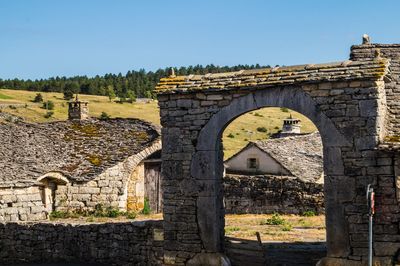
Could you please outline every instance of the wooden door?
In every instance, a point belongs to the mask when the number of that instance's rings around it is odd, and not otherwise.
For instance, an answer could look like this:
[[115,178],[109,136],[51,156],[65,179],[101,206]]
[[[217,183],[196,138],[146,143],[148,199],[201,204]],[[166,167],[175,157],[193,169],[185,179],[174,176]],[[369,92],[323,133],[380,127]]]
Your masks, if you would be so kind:
[[145,162],[144,166],[145,166],[144,176],[145,182],[145,197],[149,202],[151,211],[154,213],[159,213],[162,211],[161,176],[161,162]]

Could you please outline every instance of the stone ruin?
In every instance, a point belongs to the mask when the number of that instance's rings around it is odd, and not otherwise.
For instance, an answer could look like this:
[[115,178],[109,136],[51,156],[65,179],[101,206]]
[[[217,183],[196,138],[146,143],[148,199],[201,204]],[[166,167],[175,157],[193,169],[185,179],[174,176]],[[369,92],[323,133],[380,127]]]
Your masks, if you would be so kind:
[[318,127],[323,143],[325,204],[327,235],[327,257],[321,260],[319,265],[362,265],[366,263],[368,251],[368,228],[366,190],[368,184],[372,184],[376,193],[376,214],[374,224],[374,261],[380,265],[391,265],[399,260],[400,247],[399,214],[399,152],[400,76],[400,45],[373,44],[366,40],[362,45],[352,46],[350,60],[326,64],[314,64],[201,75],[178,76],[172,75],[161,80],[157,87],[162,127],[162,166],[164,197],[164,263],[178,265],[215,265],[224,260],[224,212],[222,187],[223,159],[221,136],[224,129],[235,118],[247,112],[265,107],[285,107],[304,114]]

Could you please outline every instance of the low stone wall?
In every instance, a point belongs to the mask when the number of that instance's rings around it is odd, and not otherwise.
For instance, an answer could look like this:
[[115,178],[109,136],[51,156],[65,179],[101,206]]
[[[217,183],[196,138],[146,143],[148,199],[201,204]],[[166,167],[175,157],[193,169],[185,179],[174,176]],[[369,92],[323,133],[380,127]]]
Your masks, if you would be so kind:
[[224,201],[226,213],[234,214],[251,213],[273,213],[275,212],[289,214],[300,214],[306,211],[313,211],[317,213],[324,213],[324,201],[323,184],[313,183],[306,183],[294,177],[284,176],[276,176],[260,175],[256,176],[238,175],[227,174],[224,178]]
[[34,187],[22,188],[0,188],[0,222],[29,221],[33,221],[42,220],[47,218],[46,210],[41,198],[40,191],[39,187],[35,186]]
[[163,221],[135,221],[137,222],[90,224],[71,224],[49,223],[0,223],[0,265],[13,265],[24,262],[71,262],[100,263],[106,265],[158,265],[163,256]]

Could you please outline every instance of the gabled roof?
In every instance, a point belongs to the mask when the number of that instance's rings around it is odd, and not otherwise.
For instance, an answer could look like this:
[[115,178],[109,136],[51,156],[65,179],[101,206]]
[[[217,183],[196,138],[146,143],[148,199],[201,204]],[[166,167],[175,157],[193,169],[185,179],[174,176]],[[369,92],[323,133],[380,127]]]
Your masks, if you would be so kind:
[[36,179],[50,172],[57,172],[75,181],[87,181],[94,178],[107,169],[125,160],[129,157],[136,155],[153,144],[160,137],[157,128],[146,122],[136,119],[116,119],[106,120],[93,119],[81,121],[63,121],[39,124],[22,123],[24,122],[0,124],[0,137],[1,141],[0,150],[0,187],[18,186],[22,187],[32,185]]
[[247,70],[243,70],[232,72],[200,75],[176,76],[174,75],[161,79],[156,88],[157,93],[168,93],[214,89],[230,89],[251,87],[252,88],[261,88],[281,85],[320,82],[370,79],[377,80],[385,76],[388,70],[389,61],[387,59],[375,58],[377,59],[366,61],[347,61],[323,64],[313,64],[283,67],[279,67]]
[[321,175],[323,172],[323,148],[321,138],[319,132],[309,134],[294,136],[250,142],[246,147],[227,160],[228,161],[250,147],[254,146],[258,148],[269,155],[274,159],[293,175],[302,180],[302,181],[323,182],[321,179]]

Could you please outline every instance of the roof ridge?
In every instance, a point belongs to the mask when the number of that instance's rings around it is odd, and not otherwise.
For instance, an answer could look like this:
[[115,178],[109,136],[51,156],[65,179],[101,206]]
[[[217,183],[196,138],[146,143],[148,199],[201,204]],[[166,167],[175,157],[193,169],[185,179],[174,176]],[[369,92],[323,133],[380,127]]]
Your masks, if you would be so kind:
[[210,73],[203,75],[173,76],[162,78],[156,87],[157,93],[169,93],[179,91],[183,91],[187,92],[194,91],[212,89],[227,89],[267,87],[273,86],[316,82],[353,80],[368,79],[378,80],[387,74],[390,60],[383,58],[374,58],[374,59],[362,61],[354,61],[348,60],[329,63],[310,64],[254,69],[220,73]]

